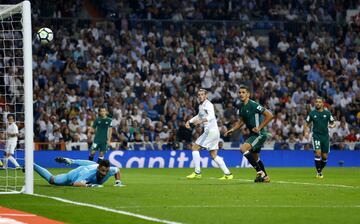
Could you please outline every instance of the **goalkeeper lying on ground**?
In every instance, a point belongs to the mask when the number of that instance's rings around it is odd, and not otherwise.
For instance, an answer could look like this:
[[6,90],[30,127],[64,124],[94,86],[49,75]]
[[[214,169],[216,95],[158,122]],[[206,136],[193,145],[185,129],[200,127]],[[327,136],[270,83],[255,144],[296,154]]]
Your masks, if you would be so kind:
[[85,160],[76,160],[60,157],[58,157],[54,160],[59,163],[64,163],[69,165],[74,164],[80,166],[64,174],[53,175],[46,169],[34,163],[34,170],[51,184],[54,185],[66,186],[87,187],[102,187],[102,184],[111,176],[115,177],[115,186],[123,186],[120,179],[120,170],[116,167],[110,167],[110,162],[107,160],[102,160],[98,165],[96,162]]

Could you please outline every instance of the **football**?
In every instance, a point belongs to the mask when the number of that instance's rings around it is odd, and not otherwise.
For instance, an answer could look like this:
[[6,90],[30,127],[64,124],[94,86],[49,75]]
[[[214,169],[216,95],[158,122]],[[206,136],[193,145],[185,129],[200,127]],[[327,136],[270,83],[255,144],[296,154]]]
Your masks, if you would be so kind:
[[37,34],[37,38],[40,42],[42,44],[47,44],[53,40],[53,33],[51,29],[47,28],[42,28],[38,30]]

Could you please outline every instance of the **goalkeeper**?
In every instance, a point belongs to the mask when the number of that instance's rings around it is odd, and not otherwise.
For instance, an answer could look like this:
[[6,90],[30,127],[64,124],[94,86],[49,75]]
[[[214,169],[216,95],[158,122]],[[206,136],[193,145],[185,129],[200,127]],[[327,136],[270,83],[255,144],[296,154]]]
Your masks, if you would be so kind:
[[116,167],[110,167],[110,163],[109,160],[102,160],[98,165],[96,162],[85,160],[76,160],[60,157],[58,157],[54,160],[59,163],[64,163],[68,165],[74,164],[80,166],[64,174],[53,175],[46,169],[34,163],[34,169],[37,173],[51,184],[54,185],[64,186],[87,187],[102,187],[102,184],[105,183],[110,176],[115,176],[115,186],[119,187],[123,186],[120,179],[120,170]]

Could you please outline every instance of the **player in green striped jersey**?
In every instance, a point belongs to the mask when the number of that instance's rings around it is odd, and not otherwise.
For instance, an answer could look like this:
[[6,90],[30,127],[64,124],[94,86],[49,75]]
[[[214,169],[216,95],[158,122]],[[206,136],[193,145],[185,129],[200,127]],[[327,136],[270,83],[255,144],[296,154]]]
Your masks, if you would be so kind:
[[227,135],[235,130],[241,128],[245,124],[250,131],[250,136],[247,138],[245,143],[241,145],[240,150],[257,172],[257,176],[254,182],[270,182],[270,179],[265,170],[264,164],[260,159],[260,154],[261,148],[266,140],[268,134],[265,129],[266,125],[272,120],[273,116],[271,112],[256,102],[250,99],[250,92],[248,87],[241,85],[239,91],[239,95],[242,102],[242,106],[239,110],[239,119],[237,123],[229,130],[224,134]]
[[110,143],[112,135],[112,120],[111,118],[107,116],[107,109],[103,106],[102,105],[99,109],[99,115],[93,123],[92,127],[94,132],[95,129],[95,135],[94,140],[91,147],[91,151],[89,156],[89,160],[93,160],[95,155],[96,151],[99,151],[98,164],[102,160],[104,159],[104,155],[110,145]]
[[312,110],[308,115],[306,119],[306,123],[304,125],[304,136],[309,136],[309,128],[308,124],[312,123],[312,136],[315,158],[315,165],[317,172],[316,177],[322,179],[323,177],[322,170],[326,165],[328,157],[328,153],[330,152],[330,146],[329,142],[330,140],[328,127],[333,128],[335,127],[334,119],[330,111],[324,108],[324,103],[322,97],[317,97],[315,103],[315,110]]

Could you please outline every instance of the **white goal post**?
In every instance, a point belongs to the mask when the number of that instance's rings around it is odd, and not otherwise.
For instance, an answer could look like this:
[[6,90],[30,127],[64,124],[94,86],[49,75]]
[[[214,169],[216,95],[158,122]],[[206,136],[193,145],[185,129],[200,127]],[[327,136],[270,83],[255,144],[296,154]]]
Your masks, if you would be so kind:
[[[20,158],[21,165],[25,165],[25,176],[21,170],[4,168],[0,170],[5,176],[0,190],[0,194],[19,193],[33,194],[33,150],[34,146],[33,139],[33,85],[32,62],[32,45],[31,10],[31,6],[29,1],[24,1],[15,5],[0,5],[0,79],[1,83],[0,90],[1,97],[4,102],[2,106],[12,108],[10,112],[5,110],[0,118],[3,123],[3,126],[7,127],[6,120],[4,122],[4,112],[14,114],[16,123],[21,123],[24,131],[22,140],[24,139],[23,145],[25,153],[24,159]],[[1,126],[3,135],[7,140],[7,134]],[[21,181],[16,179],[21,177]],[[4,150],[2,146],[0,150]],[[4,157],[0,154],[0,158]],[[14,176],[9,176],[15,173]]]

